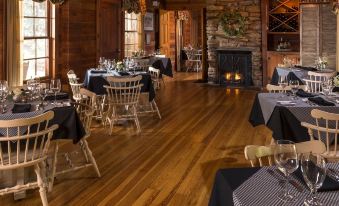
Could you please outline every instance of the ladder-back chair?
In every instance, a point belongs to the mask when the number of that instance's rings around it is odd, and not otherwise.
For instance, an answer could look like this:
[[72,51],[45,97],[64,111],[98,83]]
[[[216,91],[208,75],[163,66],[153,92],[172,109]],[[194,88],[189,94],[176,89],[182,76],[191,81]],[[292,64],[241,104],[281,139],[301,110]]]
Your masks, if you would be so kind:
[[23,169],[27,167],[34,166],[34,170],[38,180],[35,182],[19,185],[9,188],[0,189],[0,195],[2,195],[24,191],[28,189],[32,189],[39,188],[40,195],[43,205],[47,206],[48,204],[45,185],[47,185],[46,168],[45,162],[47,158],[48,150],[53,133],[58,127],[57,125],[49,126],[49,122],[54,116],[54,112],[50,111],[35,117],[11,120],[0,120],[0,131],[3,135],[0,139],[0,170],[14,170]]
[[141,130],[137,112],[137,108],[140,95],[141,87],[142,86],[140,83],[142,76],[141,75],[133,77],[108,77],[107,79],[110,85],[105,87],[107,92],[108,110],[106,113],[106,119],[105,124],[108,122],[110,125],[110,134],[112,134],[114,123],[120,120],[134,120],[137,128],[138,134]]

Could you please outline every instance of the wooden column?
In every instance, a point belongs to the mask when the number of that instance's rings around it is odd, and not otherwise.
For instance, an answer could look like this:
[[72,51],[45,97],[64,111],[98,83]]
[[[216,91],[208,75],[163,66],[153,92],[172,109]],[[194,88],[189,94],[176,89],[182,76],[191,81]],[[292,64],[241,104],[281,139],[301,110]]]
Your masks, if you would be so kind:
[[207,82],[208,80],[208,63],[207,58],[208,60],[207,51],[207,30],[206,32],[207,25],[206,12],[206,8],[204,8],[200,11],[202,12],[201,18],[202,26],[201,33],[202,31],[202,80],[203,82]]
[[336,44],[336,71],[338,71],[339,73],[339,13],[338,15],[339,9],[339,0],[335,0],[337,1],[333,3],[333,8],[336,14],[337,20],[337,27]]

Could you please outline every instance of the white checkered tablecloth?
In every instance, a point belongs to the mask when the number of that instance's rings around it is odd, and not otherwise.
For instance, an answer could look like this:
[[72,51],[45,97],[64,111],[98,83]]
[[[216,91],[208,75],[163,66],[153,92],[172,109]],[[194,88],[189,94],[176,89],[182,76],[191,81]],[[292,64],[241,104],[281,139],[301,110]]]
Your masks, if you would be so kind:
[[[304,187],[304,191],[300,194],[292,185],[288,185],[292,194],[296,195],[296,201],[292,203],[286,204],[277,197],[282,188],[278,180],[267,172],[268,167],[263,167],[256,173],[252,176],[236,189],[233,193],[233,201],[235,206],[271,206],[280,205],[299,206],[303,205],[304,200],[310,195],[310,190],[307,188],[298,180],[292,175],[291,178],[299,182],[302,187]],[[330,192],[322,192],[318,193],[318,197],[322,200],[324,206],[334,206],[339,205],[339,191],[332,191]],[[339,170],[339,164],[328,164],[328,167],[334,169]],[[271,167],[269,168],[276,169]]]

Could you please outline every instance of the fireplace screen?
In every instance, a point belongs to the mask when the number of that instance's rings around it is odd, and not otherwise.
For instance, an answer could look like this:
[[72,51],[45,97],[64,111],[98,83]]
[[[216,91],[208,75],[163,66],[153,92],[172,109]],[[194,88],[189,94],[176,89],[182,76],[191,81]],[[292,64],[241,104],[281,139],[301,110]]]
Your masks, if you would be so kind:
[[224,50],[218,50],[218,83],[222,85],[246,86],[252,85],[252,70],[251,51],[240,51],[230,50],[232,51]]

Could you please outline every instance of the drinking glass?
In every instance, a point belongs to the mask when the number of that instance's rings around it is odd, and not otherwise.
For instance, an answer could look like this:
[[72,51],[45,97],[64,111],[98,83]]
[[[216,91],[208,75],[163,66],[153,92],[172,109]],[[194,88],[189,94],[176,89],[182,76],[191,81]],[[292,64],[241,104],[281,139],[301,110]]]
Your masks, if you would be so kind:
[[[279,80],[278,83],[279,85],[282,89],[281,93],[285,93],[286,90],[284,89],[288,86],[287,77],[285,76],[279,76]],[[281,98],[285,97],[283,95],[282,94]]]
[[297,170],[297,169],[299,165],[298,160],[298,156],[296,151],[296,147],[294,143],[294,142],[287,140],[278,140],[276,143],[274,151],[274,158],[276,163],[279,170],[285,174],[286,179],[283,190],[279,193],[278,198],[286,202],[293,202],[295,199],[295,195],[291,194],[289,190],[290,174]]
[[52,79],[50,85],[50,90],[54,92],[55,97],[54,102],[54,103],[52,104],[57,105],[57,99],[56,101],[57,93],[59,93],[61,90],[61,83],[60,79]]
[[49,92],[49,85],[46,83],[44,83],[40,85],[40,95],[42,103],[42,107],[43,106],[45,105],[45,99],[47,96]]
[[297,97],[296,94],[299,88],[299,81],[297,80],[291,80],[290,79],[289,84],[291,88],[292,93],[295,99]]
[[322,185],[325,179],[326,175],[326,166],[325,159],[320,155],[309,153],[307,154],[303,154],[301,157],[301,169],[303,176],[304,179],[307,185],[311,191],[311,196],[306,199],[305,198],[304,205],[313,206],[318,206],[323,204],[317,196],[317,189],[319,189]]

